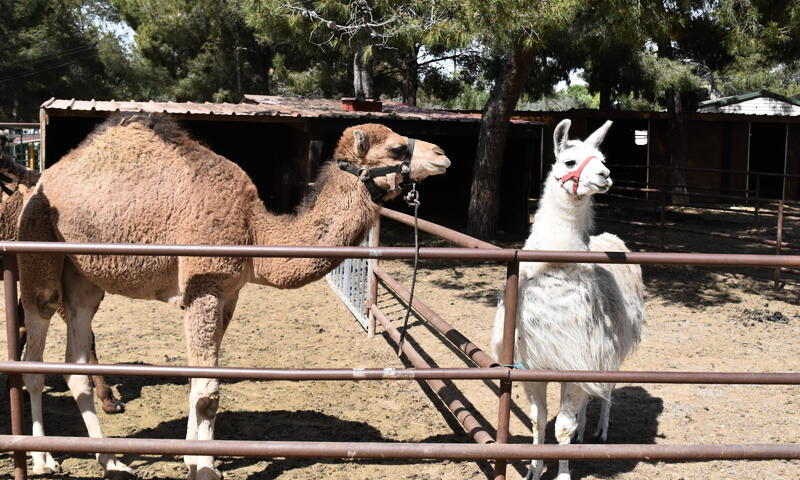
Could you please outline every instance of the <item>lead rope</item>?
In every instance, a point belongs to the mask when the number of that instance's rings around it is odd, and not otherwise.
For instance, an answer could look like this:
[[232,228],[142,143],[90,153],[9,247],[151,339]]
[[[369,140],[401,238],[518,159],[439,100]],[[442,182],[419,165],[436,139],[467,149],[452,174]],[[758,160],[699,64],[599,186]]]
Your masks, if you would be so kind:
[[418,209],[420,205],[419,195],[416,189],[416,184],[412,183],[411,189],[405,197],[406,203],[414,209],[414,235],[415,251],[410,293],[399,341],[398,342],[398,357],[402,352],[402,347],[406,334],[409,318],[411,313],[416,283],[416,279],[418,267],[419,253],[418,226]]

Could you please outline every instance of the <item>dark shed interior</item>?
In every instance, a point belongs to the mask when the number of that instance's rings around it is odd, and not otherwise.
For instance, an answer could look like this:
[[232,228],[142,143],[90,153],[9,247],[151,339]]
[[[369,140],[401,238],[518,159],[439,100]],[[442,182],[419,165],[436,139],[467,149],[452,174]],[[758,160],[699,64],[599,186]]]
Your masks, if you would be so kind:
[[[252,179],[268,209],[277,213],[291,212],[299,204],[322,163],[329,160],[342,131],[349,126],[370,122],[384,123],[398,133],[434,143],[443,148],[453,164],[445,175],[432,177],[420,184],[420,217],[460,230],[466,223],[471,180],[479,126],[479,121],[435,121],[420,119],[299,118],[270,117],[264,118],[242,116],[230,117],[184,114],[174,116],[193,137],[240,166]],[[538,166],[540,162],[541,127],[533,123],[516,123],[511,126],[502,171],[500,193],[500,230],[524,234],[529,226],[527,202],[531,189],[541,182]],[[70,112],[47,110],[45,165],[50,166],[78,144],[100,123],[108,116],[109,112]],[[400,200],[394,200],[387,207],[411,213],[410,209]]]

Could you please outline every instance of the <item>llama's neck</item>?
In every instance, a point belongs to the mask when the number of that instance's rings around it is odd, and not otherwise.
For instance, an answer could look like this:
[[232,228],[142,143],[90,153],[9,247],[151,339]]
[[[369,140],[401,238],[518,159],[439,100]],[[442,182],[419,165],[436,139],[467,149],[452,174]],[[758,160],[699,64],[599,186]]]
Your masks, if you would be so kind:
[[[331,163],[324,167],[317,183],[316,191],[310,194],[295,214],[277,216],[268,212],[260,201],[254,202],[251,224],[251,235],[256,245],[307,246],[348,246],[355,245],[362,240],[379,214],[379,206],[372,201],[366,189],[356,177],[337,168],[335,164]],[[321,278],[340,263],[342,259],[320,258],[264,258],[254,260],[254,282],[281,288],[296,288]]]
[[579,197],[570,194],[564,190],[555,178],[548,176],[542,197],[539,202],[530,236],[526,242],[524,249],[549,250],[567,250],[584,251],[589,250],[589,237],[593,227],[593,212],[591,195],[586,195]]

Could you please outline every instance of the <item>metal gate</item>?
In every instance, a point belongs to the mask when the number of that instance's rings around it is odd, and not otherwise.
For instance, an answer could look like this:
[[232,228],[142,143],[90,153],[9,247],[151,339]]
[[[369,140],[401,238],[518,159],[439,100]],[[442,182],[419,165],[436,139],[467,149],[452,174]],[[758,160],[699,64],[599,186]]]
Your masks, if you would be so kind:
[[[342,300],[365,330],[369,330],[368,307],[367,302],[371,284],[374,280],[371,261],[366,258],[347,258],[340,265],[326,275],[325,279],[331,288]],[[369,235],[363,240],[359,246],[370,246],[373,238],[373,231],[371,230]]]

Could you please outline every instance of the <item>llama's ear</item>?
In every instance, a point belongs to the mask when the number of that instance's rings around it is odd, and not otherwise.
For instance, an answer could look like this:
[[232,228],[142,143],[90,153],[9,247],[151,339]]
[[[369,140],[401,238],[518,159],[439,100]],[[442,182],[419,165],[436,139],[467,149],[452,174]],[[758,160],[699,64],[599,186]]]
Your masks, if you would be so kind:
[[357,130],[353,130],[354,138],[354,146],[355,151],[359,157],[365,157],[369,150],[367,135],[361,130],[355,129]]
[[554,145],[554,151],[556,155],[560,154],[567,146],[568,136],[569,129],[572,121],[568,119],[564,119],[557,125],[554,131],[553,137]]
[[599,128],[588,137],[584,142],[590,144],[596,148],[599,148],[600,143],[602,142],[612,124],[612,121],[608,120]]

